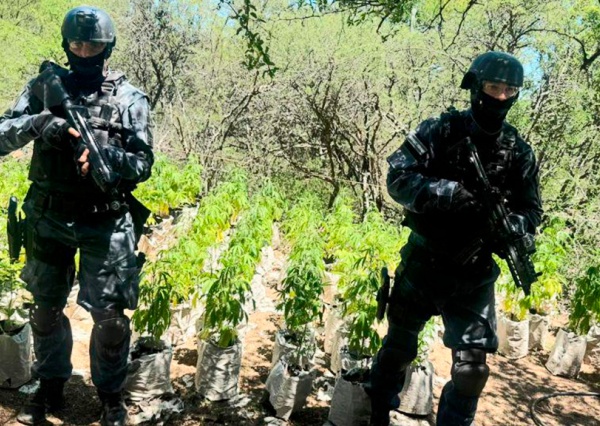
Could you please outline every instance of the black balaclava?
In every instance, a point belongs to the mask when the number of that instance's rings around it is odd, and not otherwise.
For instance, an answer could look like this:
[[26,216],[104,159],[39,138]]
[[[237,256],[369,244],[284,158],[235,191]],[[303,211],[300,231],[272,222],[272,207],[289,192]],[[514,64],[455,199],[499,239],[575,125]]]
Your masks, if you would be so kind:
[[495,98],[483,92],[481,85],[471,88],[471,107],[473,118],[482,131],[488,134],[496,134],[501,131],[503,123],[510,109],[517,100],[518,95],[514,96],[503,101]]
[[66,53],[71,70],[77,75],[78,79],[85,80],[96,80],[103,76],[105,58],[106,52],[104,51],[92,57],[85,58],[77,56],[67,48]]

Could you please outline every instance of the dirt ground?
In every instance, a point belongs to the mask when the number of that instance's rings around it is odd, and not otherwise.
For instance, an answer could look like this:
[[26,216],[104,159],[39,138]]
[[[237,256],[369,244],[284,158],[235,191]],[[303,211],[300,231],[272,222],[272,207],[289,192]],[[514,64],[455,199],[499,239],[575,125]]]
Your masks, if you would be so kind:
[[[273,286],[281,277],[282,261],[275,274],[263,270],[266,279],[259,310],[249,316],[249,324],[243,343],[242,367],[239,383],[240,397],[228,402],[211,402],[204,400],[194,392],[193,380],[196,369],[197,355],[195,338],[188,338],[185,343],[175,347],[171,371],[171,377],[176,394],[184,403],[184,411],[156,424],[179,425],[279,425],[302,426],[323,425],[327,420],[330,402],[327,395],[334,385],[335,376],[325,368],[329,365],[329,356],[321,352],[317,356],[317,377],[313,385],[313,391],[304,408],[293,414],[287,423],[273,417],[264,405],[265,383],[269,373],[274,338],[281,316],[272,308],[275,297]],[[512,361],[498,355],[490,356],[491,375],[479,405],[476,424],[482,426],[534,425],[528,410],[532,401],[544,395],[556,392],[600,392],[600,371],[586,364],[576,381],[553,376],[544,367],[549,351],[532,353],[523,359]],[[73,327],[74,343],[73,356],[74,374],[66,386],[67,408],[48,418],[47,425],[98,425],[100,405],[90,378],[88,345],[92,322],[89,314],[76,305],[71,304],[65,309]],[[536,412],[546,426],[600,426],[600,398],[563,397],[540,403]],[[412,419],[396,415],[395,424],[410,426],[434,425],[435,412],[442,387],[450,377],[450,351],[437,341],[429,357],[435,368],[434,387],[434,412],[426,418]],[[0,389],[0,425],[17,425],[15,418],[20,407],[28,398],[23,387],[19,390]],[[551,332],[554,336],[559,320],[553,326]],[[135,408],[130,406],[130,412],[135,414]],[[275,249],[275,257],[282,257]]]
[[[194,375],[197,357],[195,343],[191,339],[175,349],[171,373],[176,391],[184,401],[185,407],[184,413],[167,420],[167,425],[246,425],[279,424],[261,404],[271,359],[271,350],[279,316],[275,313],[256,312],[250,316],[250,326],[244,341],[243,360],[240,382],[240,392],[244,397],[232,404],[225,402],[211,403],[198,397],[189,385]],[[497,355],[490,358],[491,376],[479,406],[477,421],[480,426],[517,425],[534,425],[529,414],[529,405],[534,399],[549,393],[569,391],[600,392],[600,374],[587,365],[577,380],[570,380],[550,375],[543,365],[548,354],[541,352],[516,361],[512,361]],[[67,425],[79,425],[98,424],[99,403],[89,377],[89,362],[87,342],[92,323],[88,315],[81,308],[70,306],[67,311],[73,325],[75,345],[72,357],[75,373],[66,386],[67,408],[48,419],[48,424]],[[600,425],[600,399],[563,397],[539,404],[538,415],[546,425],[583,425],[587,426]],[[326,421],[330,402],[317,399],[317,395],[323,393],[315,389],[304,409],[292,415],[288,425],[322,425]],[[450,365],[449,351],[438,342],[434,347],[430,358],[435,368],[434,388],[436,405],[442,387],[449,377]],[[0,390],[0,424],[16,425],[15,416],[20,406],[27,398],[26,394],[18,390]],[[333,384],[332,375],[326,373],[325,368],[320,368],[316,386],[323,390],[325,383]],[[405,418],[397,420],[398,424],[433,424],[433,416],[414,423]],[[328,356],[324,356],[323,362],[328,363]]]

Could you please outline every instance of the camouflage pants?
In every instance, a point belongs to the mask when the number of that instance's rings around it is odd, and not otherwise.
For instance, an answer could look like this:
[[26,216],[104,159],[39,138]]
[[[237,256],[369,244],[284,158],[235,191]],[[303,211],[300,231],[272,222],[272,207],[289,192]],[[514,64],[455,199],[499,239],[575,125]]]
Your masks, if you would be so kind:
[[[390,410],[399,406],[398,395],[402,388],[407,368],[417,355],[418,335],[432,315],[441,315],[445,326],[443,339],[445,346],[455,350],[475,348],[491,353],[497,350],[494,284],[499,274],[499,269],[492,260],[474,270],[453,270],[445,263],[425,255],[423,251],[413,251],[409,244],[403,248],[403,261],[400,273],[396,274],[388,311],[389,328],[382,346],[374,360],[371,374],[370,393],[375,409]],[[438,425],[470,425],[475,414],[478,398],[465,398],[455,392],[450,381],[444,389],[438,414]]]
[[[36,207],[30,199],[23,208],[27,216],[27,263],[20,274],[33,296],[35,305],[64,309],[75,278],[75,254],[79,248],[79,261],[78,276],[80,287],[77,303],[92,313],[94,321],[112,312],[122,313],[123,309],[134,309],[137,305],[139,274],[135,253],[135,238],[131,215],[127,212],[111,214],[67,215]],[[69,319],[63,314],[58,325],[49,336],[33,336],[36,361],[33,368],[39,377],[68,379],[72,371],[71,357],[72,337]],[[116,392],[122,388],[126,374],[129,339],[128,335],[118,347],[110,348],[110,355],[106,356],[107,351],[92,340],[90,348],[92,379],[97,388],[106,392]]]

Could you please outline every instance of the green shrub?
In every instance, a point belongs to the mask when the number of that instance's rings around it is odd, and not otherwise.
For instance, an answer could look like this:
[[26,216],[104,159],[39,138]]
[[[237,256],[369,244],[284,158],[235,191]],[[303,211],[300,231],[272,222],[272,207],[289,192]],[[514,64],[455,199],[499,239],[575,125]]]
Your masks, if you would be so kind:
[[157,154],[155,162],[152,169],[152,176],[148,181],[140,184],[134,193],[139,200],[143,203],[156,215],[162,217],[167,217],[172,209],[188,204],[195,204],[202,190],[202,180],[201,182],[202,169],[196,156],[190,156],[185,164],[180,164],[170,159],[162,154]]
[[270,243],[272,236],[272,228],[273,222],[281,217],[284,200],[271,182],[267,182],[258,194],[253,198],[251,206],[241,218],[231,240],[228,248],[222,255],[220,261],[223,267],[218,273],[212,271],[204,275],[202,279],[202,293],[205,298],[205,311],[201,335],[202,339],[215,338],[219,346],[225,348],[234,344],[237,338],[237,326],[248,318],[243,306],[250,296],[251,290],[250,283],[254,275],[257,263],[260,261],[262,248]]
[[584,275],[577,279],[575,291],[571,299],[571,311],[569,317],[569,327],[579,335],[586,335],[594,323],[600,321],[600,266],[591,266]]

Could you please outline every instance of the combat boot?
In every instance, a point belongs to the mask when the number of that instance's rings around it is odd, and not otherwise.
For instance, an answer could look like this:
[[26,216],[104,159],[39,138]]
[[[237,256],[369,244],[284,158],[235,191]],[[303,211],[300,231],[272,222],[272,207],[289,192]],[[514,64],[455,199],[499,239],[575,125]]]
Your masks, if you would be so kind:
[[64,408],[65,402],[63,393],[65,381],[64,379],[40,379],[40,385],[38,389],[31,399],[22,407],[17,417],[17,422],[27,425],[37,425],[45,422],[47,412],[54,412]]
[[102,412],[100,422],[101,426],[125,426],[127,419],[127,409],[121,392],[109,393],[98,390],[98,392],[102,405]]
[[389,411],[380,411],[376,412],[372,412],[369,424],[369,426],[389,426],[390,424],[390,416]]

